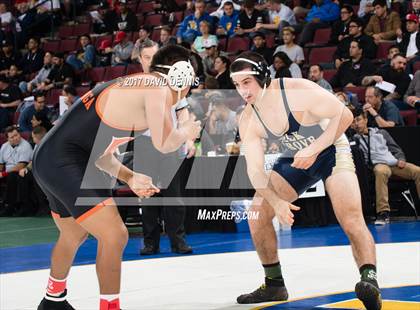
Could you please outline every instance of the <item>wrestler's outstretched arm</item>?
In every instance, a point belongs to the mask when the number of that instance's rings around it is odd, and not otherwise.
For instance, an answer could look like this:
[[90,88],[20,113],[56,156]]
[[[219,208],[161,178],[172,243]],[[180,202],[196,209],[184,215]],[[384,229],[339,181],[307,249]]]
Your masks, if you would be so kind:
[[264,149],[261,141],[262,139],[255,130],[247,130],[247,121],[245,117],[241,122],[239,128],[242,139],[242,145],[245,155],[247,166],[247,172],[250,180],[254,188],[259,195],[268,202],[269,205],[273,208],[278,219],[283,224],[293,225],[294,219],[294,215],[291,210],[299,210],[300,208],[282,199],[275,190],[269,179],[269,175],[265,172],[264,165],[265,158],[264,157]]
[[[298,110],[308,114],[313,118],[317,119],[321,122],[326,122],[327,124],[323,133],[311,144],[295,154],[292,167],[303,169],[307,169],[312,166],[320,152],[335,143],[338,138],[343,135],[346,130],[351,124],[353,120],[353,116],[350,110],[331,93],[327,91],[315,83],[311,81],[303,79],[288,79],[286,87],[290,89],[289,93],[296,91],[304,92],[307,96],[310,96],[311,100],[299,100],[299,105]],[[296,94],[292,94],[288,98],[293,98]]]
[[125,137],[123,138],[113,138],[112,142],[105,151],[95,162],[96,167],[105,172],[111,176],[116,178],[127,184],[134,193],[141,198],[145,197],[149,197],[160,191],[152,182],[152,178],[146,175],[132,171],[132,170],[125,166],[115,157],[115,153],[119,146],[135,139],[131,137]]

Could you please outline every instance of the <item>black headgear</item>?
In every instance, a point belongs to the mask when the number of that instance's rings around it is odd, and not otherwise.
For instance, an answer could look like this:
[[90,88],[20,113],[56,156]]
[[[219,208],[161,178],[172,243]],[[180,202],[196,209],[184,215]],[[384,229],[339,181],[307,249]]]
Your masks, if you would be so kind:
[[248,74],[255,75],[255,77],[257,81],[261,87],[264,87],[264,85],[268,86],[267,83],[269,82],[270,78],[270,72],[268,66],[263,62],[262,61],[256,62],[252,60],[245,58],[237,58],[234,62],[234,63],[239,61],[246,62],[252,65],[251,71],[242,71],[234,72],[230,74],[230,78],[236,75],[241,75]]

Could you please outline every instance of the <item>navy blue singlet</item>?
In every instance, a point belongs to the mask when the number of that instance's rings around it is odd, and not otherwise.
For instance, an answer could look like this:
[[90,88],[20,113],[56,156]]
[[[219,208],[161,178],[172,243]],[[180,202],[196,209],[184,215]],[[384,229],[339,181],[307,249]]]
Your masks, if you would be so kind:
[[288,116],[288,120],[289,128],[286,132],[279,136],[274,134],[265,124],[254,105],[251,105],[267,134],[269,140],[278,140],[280,146],[283,151],[281,156],[273,166],[273,170],[282,176],[295,190],[299,195],[306,191],[310,187],[321,179],[325,181],[331,174],[336,163],[335,158],[335,146],[332,145],[320,153],[312,166],[308,169],[304,170],[291,167],[296,153],[313,143],[324,131],[319,124],[306,126],[299,123],[295,118],[289,106],[284,86],[284,81],[280,78],[280,87],[284,106]]

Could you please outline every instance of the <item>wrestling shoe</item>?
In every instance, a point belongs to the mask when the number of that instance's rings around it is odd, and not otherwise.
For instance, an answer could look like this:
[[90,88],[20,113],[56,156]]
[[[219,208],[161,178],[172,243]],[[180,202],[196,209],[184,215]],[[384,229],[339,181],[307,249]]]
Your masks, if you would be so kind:
[[242,304],[249,304],[265,302],[278,301],[286,301],[288,298],[288,294],[287,290],[285,286],[268,286],[264,284],[259,287],[259,288],[252,292],[247,294],[240,295],[237,299],[237,303]]
[[378,284],[376,280],[362,280],[355,285],[355,291],[357,296],[363,303],[367,310],[380,310],[382,307],[382,302],[381,293]]
[[60,296],[56,297],[47,295],[47,297],[51,298],[52,299],[56,299],[60,301],[56,301],[50,300],[45,297],[43,299],[39,305],[37,309],[38,310],[75,310],[65,299],[65,298],[67,294],[67,290],[65,290]]

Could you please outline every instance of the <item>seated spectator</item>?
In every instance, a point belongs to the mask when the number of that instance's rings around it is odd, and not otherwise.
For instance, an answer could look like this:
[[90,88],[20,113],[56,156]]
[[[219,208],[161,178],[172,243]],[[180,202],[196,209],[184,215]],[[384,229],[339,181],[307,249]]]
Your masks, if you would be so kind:
[[389,68],[391,65],[391,61],[393,57],[397,54],[400,54],[400,50],[398,46],[399,45],[393,45],[388,48],[387,58],[383,65],[382,64],[381,69]]
[[90,36],[85,34],[80,36],[79,40],[81,48],[74,54],[68,56],[66,62],[72,66],[76,70],[88,69],[94,67],[96,64],[96,52],[95,48],[92,44]]
[[256,31],[256,25],[258,20],[263,20],[263,16],[261,11],[255,9],[255,0],[245,0],[243,6],[243,10],[241,10],[239,14],[239,18],[236,33],[238,35],[240,35],[252,33]]
[[398,109],[392,102],[383,100],[383,95],[381,90],[376,87],[371,86],[366,89],[365,98],[366,103],[363,106],[363,111],[367,112],[368,118],[368,123],[369,127],[382,127],[380,128],[388,127],[403,126],[404,122],[400,114]]
[[7,7],[5,3],[0,3],[0,16],[1,28],[6,31],[11,31],[10,25],[14,18],[11,12],[7,10]]
[[102,41],[98,49],[98,56],[97,54],[98,62],[99,66],[105,67],[111,65],[112,53],[113,52],[112,47],[112,41],[107,39]]
[[9,80],[10,84],[16,85],[17,86],[23,81],[25,77],[23,76],[21,72],[17,66],[13,64],[14,65],[11,65],[6,75],[6,76]]
[[420,33],[418,32],[419,28],[419,18],[414,14],[408,14],[406,17],[406,28],[407,32],[402,33],[401,29],[397,29],[397,40],[401,53],[406,57],[408,62],[407,67],[407,73],[412,74],[413,72],[413,66],[415,62],[420,60]]
[[30,93],[34,90],[35,90],[46,80],[52,69],[52,55],[50,52],[46,52],[44,56],[44,65],[34,78],[31,81],[27,82],[24,81],[20,82],[19,87],[21,91],[24,95],[26,93]]
[[177,39],[178,43],[185,41],[189,43],[193,43],[196,37],[200,35],[199,26],[202,20],[206,20],[213,28],[213,18],[205,11],[206,5],[204,0],[196,0],[195,3],[195,11],[193,15],[186,16],[180,26],[177,33]]
[[22,68],[24,74],[29,74],[34,73],[40,70],[43,66],[43,61],[44,53],[39,47],[39,40],[35,38],[30,38],[28,42],[28,53],[22,57],[19,67]]
[[27,187],[25,191],[19,182],[19,171],[29,163],[32,156],[32,147],[27,141],[22,138],[16,126],[11,126],[6,128],[5,133],[7,137],[7,142],[2,145],[0,149],[0,179],[3,179],[6,185],[6,189],[3,194],[3,200],[5,203],[0,212],[0,216],[10,216],[16,212],[21,213],[21,211],[27,209],[25,205],[22,205],[23,202],[28,202],[29,193]]
[[47,91],[53,88],[60,88],[64,86],[64,85],[68,85],[72,84],[74,77],[74,72],[71,66],[64,62],[63,53],[58,52],[53,55],[52,60],[53,66],[46,80],[38,86],[38,90],[43,91]]
[[257,31],[259,32],[255,32],[252,36],[253,44],[251,48],[251,51],[255,52],[263,56],[266,61],[268,65],[271,65],[273,60],[273,50],[270,48],[266,47],[266,42],[264,33]]
[[32,127],[33,128],[40,126],[44,127],[48,132],[52,127],[53,126],[50,120],[46,111],[36,111],[32,117],[31,121]]
[[230,70],[229,72],[230,65],[230,59],[224,56],[218,56],[215,60],[214,67],[216,74],[216,78],[218,82],[221,87],[221,89],[233,89],[235,88],[230,78]]
[[408,105],[404,106],[404,105],[399,106],[400,110],[407,110],[413,108],[417,108],[418,113],[420,113],[420,70],[415,73],[413,80],[410,83],[408,88],[404,96],[404,102]]
[[204,84],[204,88],[207,89],[219,89],[220,86],[218,81],[215,77],[208,75],[205,79]]
[[317,29],[330,27],[330,23],[338,19],[340,14],[340,9],[338,5],[330,0],[316,0],[314,4],[308,14],[305,20],[307,22],[302,31],[300,38],[299,45],[304,47],[306,43],[313,41],[314,34]]
[[309,80],[310,80],[316,83],[323,88],[330,92],[333,92],[333,90],[329,82],[324,79],[323,76],[323,69],[321,65],[317,64],[313,65],[311,65],[309,69]]
[[343,40],[344,39],[349,36],[349,25],[351,20],[352,20],[354,12],[353,7],[350,5],[343,5],[341,8],[340,15],[340,19],[333,23],[332,30],[330,39],[330,43],[336,44]]
[[412,6],[412,10],[411,13],[414,13],[420,20],[420,1],[418,0],[412,0],[411,2]]
[[140,45],[139,50],[139,58],[138,60],[142,67],[144,73],[150,73],[150,68],[152,61],[153,56],[155,55],[159,48],[157,43],[151,40],[146,40]]
[[393,93],[389,93],[383,100],[392,100],[392,102],[398,106],[402,101],[403,97],[406,92],[411,81],[410,77],[405,71],[407,61],[404,56],[400,54],[397,54],[392,58],[390,67],[382,68],[378,71],[377,75],[370,76],[366,76],[362,81],[362,85],[366,86],[375,83],[379,83],[385,81],[392,84],[396,86],[396,87]]
[[111,62],[112,66],[122,65],[126,65],[129,63],[132,56],[132,52],[134,48],[134,44],[130,41],[125,32],[121,31],[119,31],[116,35],[114,42],[117,43],[113,48],[113,52]]
[[109,5],[107,1],[103,0],[102,2],[101,0],[97,13],[99,14],[92,15],[92,13],[91,12],[93,23],[93,28],[94,32],[98,34],[107,33],[112,33],[116,28],[117,19],[117,15],[116,11],[112,10],[110,10]]
[[367,24],[370,18],[373,14],[374,13],[373,0],[361,0],[359,4],[359,8],[358,13],[357,12],[358,17],[362,19],[365,26]]
[[210,34],[210,28],[211,26],[209,22],[205,20],[204,20],[200,22],[200,29],[201,35],[197,36],[194,41],[191,48],[192,50],[197,52],[200,56],[200,57],[204,57],[207,54],[203,45],[207,40],[211,40],[218,43],[218,39],[216,35],[214,35]]
[[211,75],[215,75],[214,66],[214,62],[216,58],[220,55],[222,56],[226,56],[226,53],[218,51],[218,43],[213,39],[207,39],[203,44],[204,49],[205,47],[206,53],[206,54],[202,61],[203,63],[204,69],[204,73],[207,74]]
[[396,39],[396,31],[401,28],[401,21],[399,15],[395,11],[388,12],[386,0],[375,0],[373,3],[374,11],[375,15],[371,16],[369,22],[364,31],[366,35],[372,36],[377,45],[380,41],[388,40],[392,40]]
[[289,77],[298,78],[302,78],[302,74],[299,66],[295,63],[290,60],[286,53],[282,52],[277,52],[274,56],[273,65],[269,66],[271,78]]
[[138,62],[139,52],[139,48],[142,43],[147,40],[150,40],[150,36],[152,31],[152,28],[148,25],[144,25],[140,27],[139,32],[139,37],[136,41],[134,45],[133,51],[131,56],[131,60],[134,62]]
[[269,0],[269,8],[268,12],[269,18],[269,23],[267,24],[257,22],[256,27],[255,27],[257,31],[266,30],[272,30],[281,33],[283,28],[290,25],[291,26],[297,24],[293,11],[286,5],[282,3],[282,0]]
[[137,18],[135,14],[131,9],[127,7],[127,0],[119,0],[119,12],[117,13],[116,20],[116,24],[117,28],[113,30],[128,32],[133,32],[137,30],[138,29],[137,24]]
[[16,110],[17,107],[21,104],[22,100],[22,95],[19,88],[15,85],[11,84],[6,76],[0,74],[0,132],[9,125],[9,121],[11,117]]
[[371,61],[363,57],[363,49],[359,41],[353,40],[350,45],[349,54],[351,60],[346,61],[341,64],[335,76],[331,79],[331,84],[333,88],[338,88],[360,86],[363,78],[368,75],[372,75],[376,70],[375,66],[373,65]]
[[17,17],[15,18],[15,22],[16,40],[19,48],[22,48],[28,40],[27,36],[31,26],[32,26],[37,16],[36,10],[30,10],[28,2],[24,1],[23,2],[17,3],[15,5],[17,9],[18,13]]
[[363,57],[370,59],[375,59],[377,52],[377,46],[371,37],[364,34],[363,33],[362,21],[359,19],[351,20],[348,27],[349,35],[339,42],[334,56],[335,58],[335,65],[337,69],[345,61],[350,59],[349,51],[351,42],[355,40],[359,41],[362,47],[363,51]]
[[166,26],[163,26],[160,33],[160,39],[158,43],[159,47],[164,47],[168,45],[175,44],[176,44],[176,40],[175,38],[171,36],[172,31],[170,27]]
[[209,115],[208,124],[208,134],[219,134],[228,135],[233,137],[233,135],[237,125],[236,122],[236,113],[228,108],[224,102],[225,100],[224,96],[215,95],[210,97]]
[[302,47],[294,43],[295,37],[296,37],[294,28],[290,27],[285,27],[282,31],[282,36],[284,44],[277,47],[274,53],[275,54],[281,51],[286,53],[292,61],[299,65],[303,64],[305,58],[304,57],[304,53]]
[[[236,1],[228,0],[216,0],[215,2],[211,3],[210,4],[210,5],[215,4],[220,4],[216,11],[213,12],[209,15],[213,17],[214,17],[218,20],[220,20],[222,17],[224,13],[224,4],[227,2],[231,2],[233,5],[233,9],[237,11],[240,11],[241,9],[241,5],[236,3],[234,2]],[[205,2],[209,2],[211,1],[207,1]],[[237,0],[236,2],[238,2]]]
[[354,137],[363,153],[366,163],[373,171],[375,178],[376,208],[377,218],[374,224],[383,225],[389,222],[390,207],[388,197],[388,181],[391,176],[394,175],[407,180],[411,180],[415,181],[418,195],[420,195],[420,167],[407,162],[404,153],[399,145],[395,142],[391,136],[386,130],[375,128],[369,128],[367,116],[365,112],[355,117],[355,126],[357,133]]
[[350,106],[351,104],[349,98],[345,92],[339,92],[335,93],[335,95],[340,101],[341,102],[346,106]]
[[46,106],[46,98],[45,93],[41,92],[35,94],[35,99],[34,104],[25,108],[21,113],[18,120],[19,128],[22,132],[32,131],[33,127],[32,124],[32,120],[35,113],[40,112],[40,111],[45,113],[45,115],[49,115],[50,111]]
[[[21,181],[25,183],[30,184],[34,197],[34,202],[36,205],[36,209],[35,207],[36,212],[35,216],[41,216],[50,214],[51,211],[49,207],[48,201],[45,195],[33,177],[32,172],[32,168],[33,154],[31,160],[26,167],[19,170],[18,174],[22,179]],[[34,145],[35,143],[34,152],[40,143],[45,135],[46,135],[47,131],[43,126],[34,127],[34,128],[31,134]]]
[[80,98],[77,93],[76,89],[74,86],[68,85],[63,88],[62,94],[65,98],[65,102],[68,107],[70,107]]
[[236,30],[239,15],[239,11],[235,10],[234,11],[233,2],[229,1],[225,1],[223,5],[224,14],[222,16],[219,21],[219,25],[215,33],[219,36],[223,36],[232,37],[235,33],[235,28]]
[[17,65],[19,64],[21,60],[21,56],[20,52],[16,52],[14,49],[12,41],[8,40],[5,40],[1,42],[0,60],[0,74],[6,74],[6,73],[9,69],[11,65]]

